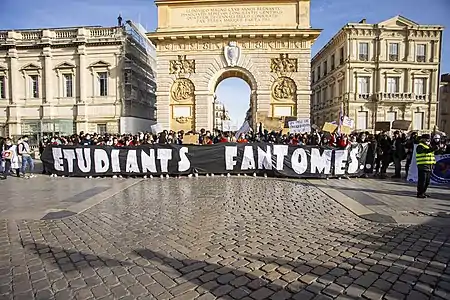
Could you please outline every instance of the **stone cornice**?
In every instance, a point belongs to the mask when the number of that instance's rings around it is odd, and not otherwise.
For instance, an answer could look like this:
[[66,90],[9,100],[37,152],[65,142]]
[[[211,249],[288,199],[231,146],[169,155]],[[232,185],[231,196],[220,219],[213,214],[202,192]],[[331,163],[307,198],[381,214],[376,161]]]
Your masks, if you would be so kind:
[[294,38],[300,38],[312,41],[316,40],[322,30],[318,29],[300,29],[296,30],[288,29],[276,29],[254,30],[243,29],[241,30],[226,31],[216,30],[192,31],[177,31],[148,33],[147,36],[155,45],[160,41],[191,40],[217,39],[242,38],[281,38],[285,37]]

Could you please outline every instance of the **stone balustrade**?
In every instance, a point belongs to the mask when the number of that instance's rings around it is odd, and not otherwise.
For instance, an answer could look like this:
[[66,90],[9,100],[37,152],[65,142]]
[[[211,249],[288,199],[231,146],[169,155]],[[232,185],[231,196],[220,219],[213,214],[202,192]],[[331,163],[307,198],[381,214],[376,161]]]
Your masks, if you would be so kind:
[[63,42],[69,42],[76,41],[81,42],[95,41],[99,39],[118,39],[123,38],[126,34],[122,27],[82,27],[80,28],[45,29],[41,30],[22,30],[0,31],[0,44],[13,44],[40,43],[49,44]]

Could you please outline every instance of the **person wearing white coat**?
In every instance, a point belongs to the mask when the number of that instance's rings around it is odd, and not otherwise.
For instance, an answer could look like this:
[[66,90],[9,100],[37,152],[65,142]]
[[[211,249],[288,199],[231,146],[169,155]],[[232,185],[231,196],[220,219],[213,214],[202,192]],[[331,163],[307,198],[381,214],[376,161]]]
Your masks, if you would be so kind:
[[20,175],[19,157],[17,153],[17,146],[12,143],[11,139],[7,138],[5,141],[1,154],[3,167],[3,177],[0,179],[6,179],[8,175],[10,175],[10,170],[15,170],[17,176],[19,177]]

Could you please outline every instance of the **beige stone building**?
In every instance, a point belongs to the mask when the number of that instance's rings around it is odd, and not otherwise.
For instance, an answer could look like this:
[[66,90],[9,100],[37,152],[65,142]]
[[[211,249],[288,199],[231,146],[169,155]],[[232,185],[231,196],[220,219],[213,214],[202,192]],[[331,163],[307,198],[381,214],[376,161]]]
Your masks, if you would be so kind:
[[310,118],[310,72],[311,46],[321,32],[310,27],[310,0],[279,0],[270,2],[266,0],[227,0],[215,1],[193,0],[155,0],[158,10],[158,24],[156,32],[147,35],[157,47],[157,57],[158,89],[157,93],[158,121],[165,129],[186,130],[212,129],[214,125],[213,107],[215,90],[219,83],[226,78],[235,77],[241,78],[249,84],[251,91],[250,103],[254,122],[254,116],[296,116],[302,118]]
[[383,121],[406,120],[412,121],[410,130],[429,130],[435,128],[437,116],[437,96],[439,80],[442,35],[443,27],[436,25],[420,25],[400,15],[377,24],[369,24],[364,20],[358,23],[350,23],[343,27],[318,53],[312,60],[312,85],[311,108],[312,122],[320,126],[326,121],[337,121],[342,103],[344,107],[344,113],[354,120],[356,129],[361,130],[373,130],[376,122]]
[[156,65],[154,47],[133,23],[112,27],[91,27],[0,31],[0,136],[18,136],[26,134],[37,139],[48,134],[71,134],[82,131],[87,132],[109,133],[128,132],[146,128],[155,123],[156,80],[153,71]]
[[450,137],[450,74],[447,73],[442,75],[441,77],[439,95],[439,120],[438,122],[440,131],[445,132]]
[[223,121],[229,121],[230,117],[228,111],[223,103],[216,99],[214,101],[214,121],[213,128],[216,129],[222,130],[223,128]]

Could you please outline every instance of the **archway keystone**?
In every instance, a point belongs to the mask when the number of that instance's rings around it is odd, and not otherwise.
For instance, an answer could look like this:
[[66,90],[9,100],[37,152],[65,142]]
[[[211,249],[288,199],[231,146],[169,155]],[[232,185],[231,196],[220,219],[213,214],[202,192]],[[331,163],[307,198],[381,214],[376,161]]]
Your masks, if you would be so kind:
[[310,70],[311,46],[320,34],[320,30],[310,28],[310,0],[279,0],[271,2],[264,0],[223,0],[219,1],[199,0],[155,0],[158,10],[158,29],[147,35],[157,47],[157,56],[158,90],[157,94],[158,122],[166,129],[187,130],[213,129],[213,105],[215,89],[222,80],[231,77],[237,77],[246,81],[251,89],[250,104],[253,115],[310,117]]

